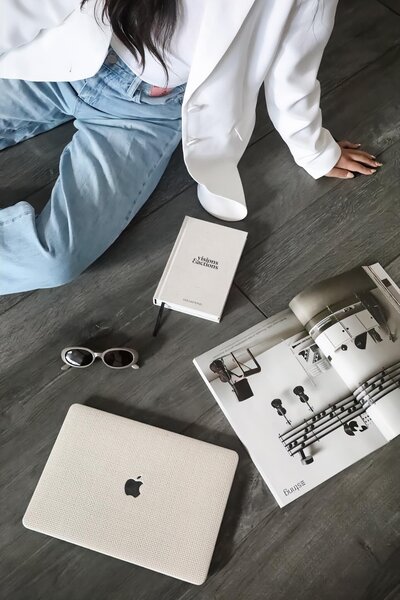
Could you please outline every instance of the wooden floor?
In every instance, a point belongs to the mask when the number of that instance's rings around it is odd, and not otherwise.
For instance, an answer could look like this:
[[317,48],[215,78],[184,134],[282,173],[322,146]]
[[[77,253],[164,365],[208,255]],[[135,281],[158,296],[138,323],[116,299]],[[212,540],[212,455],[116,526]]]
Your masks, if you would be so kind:
[[[65,287],[0,298],[1,495],[0,518],[0,599],[15,600],[391,600],[400,597],[400,523],[399,438],[283,509],[279,508],[191,363],[192,358],[285,307],[291,297],[309,283],[369,261],[380,261],[400,282],[400,0],[342,0],[335,30],[326,52],[320,74],[324,120],[336,138],[360,142],[385,164],[376,176],[343,182],[332,179],[315,181],[294,164],[284,143],[272,129],[261,100],[255,133],[240,165],[249,206],[249,217],[237,226],[249,231],[249,237],[222,323],[218,325],[178,314],[169,315],[157,340],[150,336],[155,317],[152,295],[185,214],[211,220],[197,202],[195,185],[186,173],[180,151],[176,152],[161,183],[141,213],[108,252],[77,281]],[[20,521],[66,413],[75,401],[232,448],[240,453],[239,468],[218,541],[208,581],[199,588],[24,529]],[[70,124],[1,153],[0,206],[25,198],[40,208],[47,198],[56,177],[59,153],[73,133]],[[130,343],[141,351],[143,367],[139,372],[115,373],[98,364],[86,371],[61,372],[59,354],[64,346],[83,343],[99,348]]]

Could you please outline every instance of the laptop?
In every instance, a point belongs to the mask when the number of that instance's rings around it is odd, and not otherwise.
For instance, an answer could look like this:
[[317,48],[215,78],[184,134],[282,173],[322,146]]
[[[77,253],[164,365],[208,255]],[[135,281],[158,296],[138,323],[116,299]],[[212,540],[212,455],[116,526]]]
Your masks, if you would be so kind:
[[202,584],[206,578],[238,461],[236,452],[178,434],[82,405],[74,404],[69,410],[24,516],[23,525],[28,528],[194,584]]

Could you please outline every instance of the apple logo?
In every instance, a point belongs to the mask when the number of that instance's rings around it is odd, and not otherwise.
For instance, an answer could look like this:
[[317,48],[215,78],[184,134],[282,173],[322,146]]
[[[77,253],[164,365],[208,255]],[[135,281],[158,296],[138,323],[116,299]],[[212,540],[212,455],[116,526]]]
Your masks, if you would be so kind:
[[140,488],[143,483],[142,481],[137,481],[142,477],[138,475],[137,480],[133,479],[128,479],[125,484],[125,494],[129,496],[131,496],[135,498],[139,496],[140,494]]

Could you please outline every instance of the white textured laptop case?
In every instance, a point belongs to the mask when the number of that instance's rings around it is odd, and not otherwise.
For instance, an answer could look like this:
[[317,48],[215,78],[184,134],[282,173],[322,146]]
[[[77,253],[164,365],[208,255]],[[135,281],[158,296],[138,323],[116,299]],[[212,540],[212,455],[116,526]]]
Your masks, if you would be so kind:
[[187,437],[81,405],[75,404],[70,408],[23,519],[23,523],[26,527],[195,584],[202,584],[206,577],[238,460],[235,452]]

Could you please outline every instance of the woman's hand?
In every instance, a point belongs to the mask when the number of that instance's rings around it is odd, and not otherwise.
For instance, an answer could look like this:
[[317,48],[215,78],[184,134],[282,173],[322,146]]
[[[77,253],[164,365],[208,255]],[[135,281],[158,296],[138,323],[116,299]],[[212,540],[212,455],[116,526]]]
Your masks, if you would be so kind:
[[355,172],[367,175],[371,175],[376,172],[376,168],[382,166],[382,164],[376,160],[376,157],[366,152],[359,150],[361,144],[354,144],[348,141],[340,141],[338,145],[342,148],[341,156],[333,169],[326,174],[327,177],[344,178],[353,178]]

